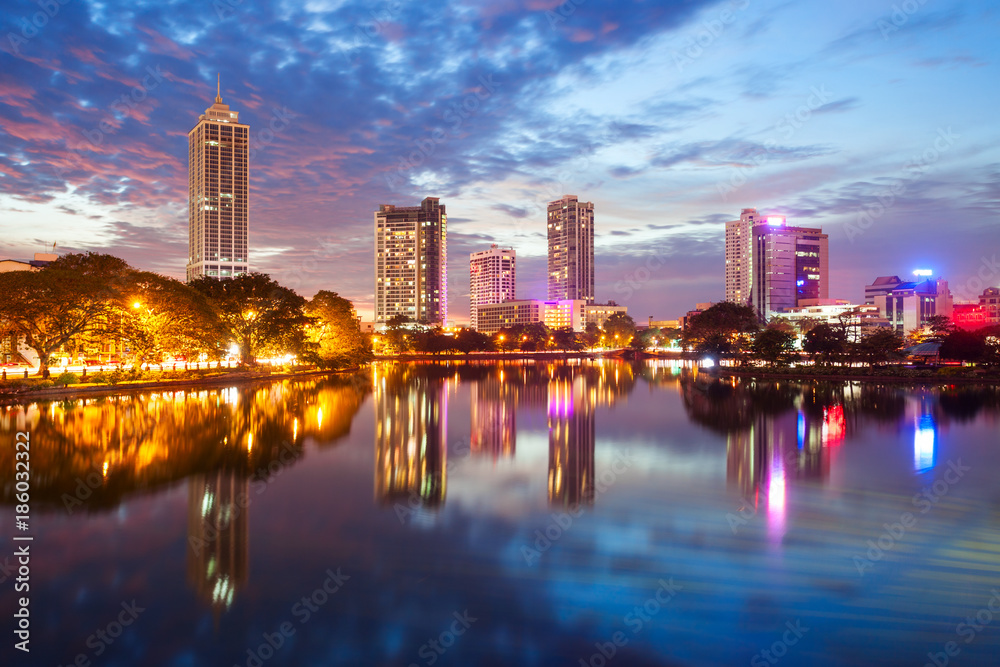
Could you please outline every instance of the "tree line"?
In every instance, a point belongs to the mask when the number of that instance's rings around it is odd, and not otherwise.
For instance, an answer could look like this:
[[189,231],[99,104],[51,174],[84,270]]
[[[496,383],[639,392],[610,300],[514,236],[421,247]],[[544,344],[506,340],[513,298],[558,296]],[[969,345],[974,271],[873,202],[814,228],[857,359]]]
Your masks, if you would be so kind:
[[385,330],[376,338],[376,352],[384,354],[399,354],[412,353],[427,354],[491,352],[579,351],[601,347],[643,349],[668,342],[672,335],[675,339],[680,331],[661,332],[658,328],[638,330],[633,319],[625,313],[615,313],[600,326],[592,322],[587,324],[584,331],[576,332],[571,328],[551,328],[541,322],[514,325],[489,334],[466,328],[451,331],[418,323],[405,316],[397,315],[387,321]]
[[891,328],[877,327],[862,329],[858,323],[845,318],[834,324],[817,320],[805,320],[796,325],[781,317],[772,318],[766,325],[761,324],[753,307],[723,301],[691,317],[681,336],[684,346],[699,352],[719,357],[733,357],[745,362],[754,360],[773,365],[787,364],[795,357],[795,341],[802,336],[802,349],[815,363],[825,365],[862,362],[871,365],[882,364],[903,359],[903,348],[923,342],[940,342],[939,356],[943,359],[983,363],[1000,363],[1000,326],[986,327],[976,331],[968,331],[955,327],[949,318],[941,316],[932,317],[924,328],[904,336]]
[[352,303],[332,291],[321,291],[308,300],[261,273],[252,273],[224,279],[203,277],[188,283],[133,268],[121,259],[107,254],[87,253],[65,255],[38,271],[0,272],[0,339],[22,340],[40,356],[39,374],[45,374],[57,353],[74,358],[113,344],[120,363],[160,363],[172,357],[223,359],[235,344],[242,365],[254,364],[258,358],[288,355],[329,368],[349,366],[371,357],[370,340],[362,334]]

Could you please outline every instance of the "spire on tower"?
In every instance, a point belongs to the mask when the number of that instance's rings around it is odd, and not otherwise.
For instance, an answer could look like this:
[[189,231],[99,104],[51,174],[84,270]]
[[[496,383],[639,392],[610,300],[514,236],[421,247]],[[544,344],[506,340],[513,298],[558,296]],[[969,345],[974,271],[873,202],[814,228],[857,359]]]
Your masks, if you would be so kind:
[[220,104],[222,103],[221,92],[221,73],[217,73],[217,94],[215,102]]

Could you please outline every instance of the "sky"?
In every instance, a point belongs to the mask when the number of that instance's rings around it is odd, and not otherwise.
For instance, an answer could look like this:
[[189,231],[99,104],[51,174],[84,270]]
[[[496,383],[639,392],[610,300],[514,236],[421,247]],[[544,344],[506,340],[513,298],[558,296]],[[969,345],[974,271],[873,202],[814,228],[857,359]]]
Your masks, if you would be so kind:
[[596,298],[625,304],[636,320],[676,318],[700,302],[723,300],[724,225],[747,207],[788,216],[789,225],[820,226],[830,236],[830,297],[858,301],[873,278],[928,268],[947,280],[959,301],[1000,283],[1000,128],[999,5],[989,0],[958,2],[939,0],[804,2],[669,0],[292,1],[194,0],[117,2],[0,0],[0,257],[29,258],[36,252],[109,252],[138,267],[183,279],[187,254],[187,133],[213,100],[218,72],[224,101],[251,127],[250,263],[306,297],[326,288],[353,300],[364,320],[371,318],[374,284],[373,213],[380,204],[416,205],[426,196],[439,197],[448,210],[449,318],[462,323],[468,316],[468,254],[495,243],[517,249],[519,298],[545,298],[545,204],[568,193],[595,204]]

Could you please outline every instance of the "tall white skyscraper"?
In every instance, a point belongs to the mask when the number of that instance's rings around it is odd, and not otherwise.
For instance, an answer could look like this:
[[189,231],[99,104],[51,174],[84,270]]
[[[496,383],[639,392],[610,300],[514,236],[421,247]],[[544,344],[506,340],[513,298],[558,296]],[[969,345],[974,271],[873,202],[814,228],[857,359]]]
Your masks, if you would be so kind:
[[197,124],[189,133],[189,256],[187,264],[187,277],[189,281],[201,276],[229,277],[249,272],[248,246],[249,126],[238,122],[238,113],[222,102],[218,82],[215,103],[201,115]]
[[579,202],[576,195],[564,195],[560,200],[549,202],[547,210],[548,262],[548,300],[582,300],[589,304],[594,303],[594,205],[589,202]]
[[500,248],[494,243],[490,249],[470,254],[470,325],[472,329],[478,329],[478,310],[481,305],[497,304],[516,299],[516,256],[513,248]]
[[381,205],[374,215],[375,231],[375,325],[384,325],[396,315],[403,315],[415,321],[430,324],[445,324],[447,320],[447,221],[446,208],[434,197],[426,197],[419,206],[407,207]]
[[758,223],[759,217],[755,208],[744,208],[739,219],[726,223],[725,252],[725,300],[746,305],[749,300],[753,274],[752,233],[753,226]]

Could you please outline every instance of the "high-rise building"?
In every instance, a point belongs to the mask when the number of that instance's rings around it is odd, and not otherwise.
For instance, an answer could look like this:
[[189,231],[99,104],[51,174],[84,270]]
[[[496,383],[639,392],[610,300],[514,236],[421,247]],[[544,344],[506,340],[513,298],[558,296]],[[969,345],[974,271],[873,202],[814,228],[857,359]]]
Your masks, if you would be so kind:
[[439,203],[439,198],[426,197],[419,206],[407,207],[381,205],[374,215],[375,233],[375,325],[383,327],[393,316],[402,315],[419,322],[445,324],[447,320],[447,219],[445,206]]
[[200,116],[197,124],[189,133],[189,254],[186,277],[189,281],[201,276],[230,277],[248,272],[248,192],[249,126],[238,122],[238,113],[224,103],[218,88],[215,103]]
[[582,300],[588,304],[594,303],[594,203],[579,202],[576,195],[565,195],[559,200],[549,202],[547,210],[548,259],[548,300]]
[[768,319],[786,309],[797,307],[800,301],[822,299],[828,299],[828,237],[820,228],[787,227],[785,217],[772,215],[760,220],[752,229],[753,245],[751,254],[752,280],[750,287],[750,303],[756,310],[760,319]]
[[500,248],[494,243],[490,249],[470,254],[470,327],[478,331],[478,310],[480,305],[496,304],[516,299],[516,252],[510,248]]
[[740,219],[726,223],[725,251],[725,300],[746,305],[749,301],[753,272],[752,234],[753,226],[758,223],[759,217],[756,208],[746,208],[741,211]]

